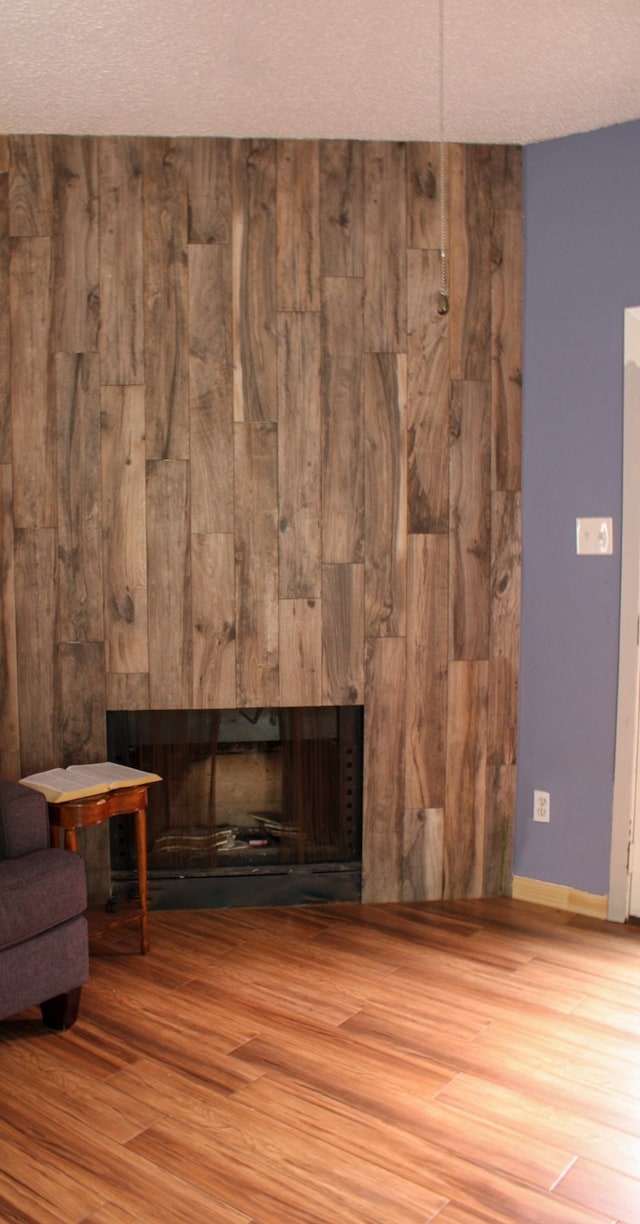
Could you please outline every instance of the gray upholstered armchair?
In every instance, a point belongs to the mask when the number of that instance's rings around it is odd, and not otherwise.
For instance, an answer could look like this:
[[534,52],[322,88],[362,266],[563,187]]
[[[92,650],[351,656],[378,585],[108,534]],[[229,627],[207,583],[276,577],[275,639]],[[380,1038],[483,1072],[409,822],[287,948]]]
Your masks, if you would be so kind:
[[72,851],[50,848],[47,808],[42,795],[15,782],[0,780],[0,1020],[34,1005],[39,1005],[45,1026],[59,1031],[70,1027],[77,1017],[82,984],[88,980],[88,931],[84,912],[87,902],[85,867],[82,859]]

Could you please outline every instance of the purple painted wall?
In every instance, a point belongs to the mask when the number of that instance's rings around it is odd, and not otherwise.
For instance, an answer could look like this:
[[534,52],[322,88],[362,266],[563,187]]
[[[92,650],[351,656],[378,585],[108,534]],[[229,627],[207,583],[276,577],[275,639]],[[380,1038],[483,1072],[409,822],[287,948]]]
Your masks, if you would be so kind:
[[[623,364],[623,308],[640,305],[640,121],[529,147],[525,151],[525,262],[523,474],[523,566],[518,781],[514,874],[602,894],[608,893],[617,688],[622,482]],[[575,528],[576,516],[613,516],[614,555],[602,558],[576,557]],[[545,826],[532,821],[534,788],[550,791],[551,823]]]

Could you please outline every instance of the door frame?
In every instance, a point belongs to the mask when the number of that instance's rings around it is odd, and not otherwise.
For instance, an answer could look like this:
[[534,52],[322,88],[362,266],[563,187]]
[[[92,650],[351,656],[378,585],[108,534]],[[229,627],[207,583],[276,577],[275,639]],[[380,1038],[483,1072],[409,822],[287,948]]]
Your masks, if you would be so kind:
[[[638,792],[638,763],[640,728],[640,370],[640,306],[626,308],[624,314],[623,495],[621,550],[621,591],[617,716],[613,798],[608,916],[611,921],[625,922],[630,912],[632,869],[635,861],[636,886],[640,875],[640,812],[636,811]],[[633,849],[634,822],[638,827],[638,845]]]

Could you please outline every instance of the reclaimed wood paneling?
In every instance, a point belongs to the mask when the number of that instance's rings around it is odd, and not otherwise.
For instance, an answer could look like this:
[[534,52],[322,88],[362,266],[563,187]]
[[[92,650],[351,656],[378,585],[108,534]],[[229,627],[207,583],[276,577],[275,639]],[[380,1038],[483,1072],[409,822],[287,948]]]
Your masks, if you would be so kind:
[[104,558],[106,670],[110,673],[147,673],[149,665],[147,612],[147,575],[144,391],[141,387],[103,387],[101,395],[101,462],[103,517],[103,554]]
[[453,385],[451,411],[450,494],[450,639],[449,651],[451,659],[487,659],[489,652],[491,513],[490,466],[490,409],[488,384],[482,383],[457,383]]
[[382,902],[400,898],[402,889],[402,863],[403,837],[402,826],[405,735],[405,697],[406,659],[403,639],[397,638],[374,638],[369,642],[367,659],[364,763],[364,793],[367,818],[363,832],[362,871],[362,897],[364,902]]
[[516,789],[516,772],[515,765],[487,767],[487,776],[485,828],[484,838],[482,896],[511,895]]
[[492,498],[492,533],[489,686],[488,760],[491,765],[515,764],[517,750],[517,720],[521,566],[520,542],[521,538],[521,495],[495,492]]
[[20,769],[19,706],[17,664],[15,575],[13,523],[12,518],[12,474],[9,464],[0,464],[0,776],[12,778],[19,775]]
[[130,138],[110,137],[101,141],[99,146],[100,222],[100,333],[101,381],[105,384],[139,384],[144,382],[145,367],[144,334],[143,197],[141,142]]
[[231,142],[227,139],[184,138],[177,143],[183,160],[188,204],[188,242],[194,244],[231,243],[231,175],[230,152]]
[[234,416],[236,421],[275,421],[277,417],[276,285],[276,147],[273,141],[243,141],[234,142],[232,156],[233,227],[233,342],[234,364]]
[[235,669],[234,539],[232,534],[193,534],[191,540],[192,579],[193,653],[193,708],[236,708]]
[[423,809],[417,811],[405,810],[403,817],[402,892],[402,901],[410,901],[416,899],[433,901],[442,899],[444,880],[444,809]]
[[323,705],[346,705],[363,703],[365,678],[364,639],[364,565],[329,564],[323,566],[322,583],[323,685]]
[[521,212],[522,206],[522,149],[518,146],[496,145],[491,147],[491,183],[493,203],[495,208],[514,209]]
[[446,532],[448,528],[449,506],[449,316],[438,315],[438,296],[440,280],[439,256],[431,251],[408,251],[408,390],[407,413],[408,443],[408,528],[410,532]]
[[[11,464],[11,411],[10,388],[10,304],[9,281],[9,178],[7,170],[0,169],[0,463]],[[8,149],[8,141],[4,145]]]
[[325,279],[323,283],[322,321],[322,501],[323,514],[322,535],[323,561],[331,563],[361,562],[364,558],[364,427],[363,404],[363,290],[361,280],[344,278]]
[[413,535],[409,537],[408,562],[407,661],[407,733],[405,797],[406,808],[418,810],[442,808],[445,802],[447,727],[448,591],[448,538],[442,535]]
[[56,472],[50,458],[55,452],[55,422],[49,354],[51,323],[52,279],[51,239],[42,237],[14,239],[11,245],[10,266],[11,377],[14,521],[18,527],[51,527],[55,525]]
[[177,146],[169,140],[145,140],[143,152],[144,178],[144,299],[145,403],[148,408],[146,423],[146,455],[148,460],[189,460],[188,307],[187,261],[187,207],[186,186],[180,174],[181,164]]
[[364,273],[364,200],[363,145],[357,141],[337,140],[320,142],[320,272],[325,277],[362,277]]
[[280,705],[287,707],[317,706],[322,704],[322,605],[320,599],[281,599],[279,605],[280,620],[279,624],[280,640],[287,647],[281,651],[280,674]]
[[10,160],[10,184],[9,199],[10,235],[14,237],[49,237],[53,231],[53,182],[51,144],[51,137],[47,135],[32,135],[15,135],[9,138]]
[[440,193],[439,189],[440,161],[440,144],[430,142],[407,144],[407,199],[408,221],[408,248],[439,252],[441,238],[440,231]]
[[490,272],[492,205],[490,170],[492,152],[485,146],[454,146],[449,151],[449,167],[450,333],[451,379],[490,379],[491,369],[491,287]]
[[192,627],[189,480],[187,464],[179,459],[147,462],[146,496],[147,514],[148,605],[150,695],[152,707],[159,709],[189,709],[192,701]]
[[[88,642],[60,643],[56,653],[56,671],[60,678],[60,712],[61,732],[60,765],[79,764],[106,759],[106,726],[104,713],[106,701],[104,642]],[[109,821],[104,825],[79,831],[78,847],[85,861],[88,897],[91,904],[104,904],[111,894],[109,836]]]
[[320,396],[320,317],[318,313],[293,312],[280,314],[278,322],[278,456],[279,596],[288,599],[315,598],[321,594],[322,539],[321,534],[321,419]]
[[445,873],[444,896],[449,897],[477,897],[482,895],[484,872],[486,777],[487,665],[486,661],[476,662],[450,662],[448,674],[447,773],[445,812]]
[[522,219],[520,212],[510,210],[495,211],[493,228],[492,321],[492,441],[493,487],[498,490],[518,491],[521,486],[521,451],[522,433],[521,410],[522,360],[521,314],[522,308],[522,246],[521,241]]
[[106,680],[106,694],[107,710],[146,710],[150,708],[149,682],[148,672],[135,674],[107,673]]
[[365,232],[364,250],[365,270],[365,349],[369,352],[406,352],[407,311],[406,278],[406,154],[405,145],[380,142],[364,144]]
[[279,650],[277,497],[277,435],[274,425],[239,425],[235,429],[235,587],[237,594],[236,612],[237,704],[246,707],[277,705],[279,694],[278,658]]
[[406,617],[407,487],[406,424],[406,359],[405,354],[366,354],[364,365],[365,493],[367,512],[365,533],[365,580],[366,632],[368,636],[395,636],[404,634]]
[[319,184],[319,151],[317,141],[283,140],[277,144],[277,309],[284,311],[311,311],[320,309]]
[[19,696],[19,723],[22,776],[60,764],[61,738],[59,720],[59,703],[54,662],[55,654],[56,574],[56,536],[53,528],[16,528],[15,533],[15,588],[16,604],[17,676]]
[[103,509],[101,499],[101,443],[99,361],[97,353],[76,354],[58,353],[55,358],[56,452],[58,470],[67,472],[67,481],[57,483],[58,590],[57,640],[68,642],[104,642],[102,539]]
[[232,292],[231,249],[227,245],[190,246],[188,257],[189,287],[189,403],[192,516],[193,533],[229,532],[233,530],[233,394],[231,310]]
[[80,353],[97,350],[99,321],[99,244],[98,213],[99,191],[96,141],[90,138],[55,136],[53,140],[53,178],[55,219],[53,237],[54,284],[53,289],[54,323],[54,349],[59,352]]

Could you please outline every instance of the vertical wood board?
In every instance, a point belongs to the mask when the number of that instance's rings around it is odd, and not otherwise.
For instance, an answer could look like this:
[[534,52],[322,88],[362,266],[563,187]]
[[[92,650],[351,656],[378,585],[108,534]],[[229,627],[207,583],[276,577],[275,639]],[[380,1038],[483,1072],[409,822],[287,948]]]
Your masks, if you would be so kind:
[[21,756],[21,776],[57,766],[60,762],[61,741],[59,717],[59,699],[54,665],[55,655],[56,555],[56,532],[50,528],[18,528],[15,532],[15,571],[17,667]]
[[178,143],[186,181],[188,208],[188,241],[192,244],[229,244],[231,240],[231,181],[230,140],[224,139],[197,138],[182,138]]
[[363,565],[330,564],[323,566],[322,583],[323,690],[322,702],[327,705],[363,704],[365,679],[364,626],[364,569]]
[[291,312],[280,315],[278,321],[278,461],[279,593],[281,598],[299,599],[319,597],[321,591],[322,538],[321,533],[321,436],[320,379],[320,316],[316,313]]
[[447,727],[448,593],[448,541],[446,535],[413,536],[409,537],[408,570],[406,729],[407,734],[405,796],[406,807],[415,810],[443,808],[445,800]]
[[522,405],[522,221],[521,214],[513,210],[504,210],[495,214],[493,237],[494,265],[492,280],[492,443],[493,485],[498,490],[519,491],[521,484]]
[[189,708],[192,698],[192,636],[189,487],[187,463],[177,460],[147,462],[147,532],[149,659],[150,695],[153,709]]
[[490,473],[491,469],[489,388],[485,383],[456,383],[453,387],[451,410],[450,493],[450,638],[449,651],[451,659],[487,659],[489,654],[491,511]]
[[10,297],[11,353],[10,386],[12,413],[14,524],[21,527],[51,527],[55,524],[56,480],[55,464],[52,460],[55,453],[55,420],[49,355],[52,305],[52,263],[50,238],[14,238],[11,247],[10,272]]
[[430,533],[448,530],[449,492],[449,317],[438,315],[439,263],[437,255],[430,251],[408,251],[408,393],[407,418],[408,441],[408,531]]
[[320,142],[320,270],[323,277],[362,277],[364,273],[364,197],[363,146],[361,142],[344,140],[327,141]]
[[197,709],[236,708],[235,676],[236,661],[235,646],[234,551],[234,542],[232,534],[193,534],[191,540],[192,574],[193,655],[193,707]]
[[[14,557],[14,539],[11,509],[12,495],[11,468],[3,463],[0,467],[0,768],[7,769],[10,760],[14,761],[20,745],[19,732],[19,711],[17,665],[15,568]],[[6,773],[2,776],[13,776]]]
[[10,161],[9,166],[9,203],[10,235],[14,237],[51,237],[53,230],[53,183],[51,145],[51,137],[45,133],[9,136]]
[[405,810],[403,817],[402,890],[402,901],[436,901],[442,899],[444,879],[444,809],[421,809],[417,810]]
[[322,605],[320,599],[281,599],[279,604],[280,622],[279,627],[281,647],[280,656],[280,705],[286,707],[318,706],[322,704]]
[[369,642],[367,656],[364,761],[364,806],[367,817],[363,834],[362,865],[363,869],[362,900],[373,903],[392,901],[400,898],[402,889],[402,818],[404,806],[405,698],[406,661],[404,640],[398,638],[378,638]]
[[141,146],[138,140],[121,137],[109,137],[99,140],[100,219],[100,328],[101,380],[103,384],[142,384],[145,374],[144,322],[143,207],[143,179]]
[[404,144],[367,142],[364,149],[365,225],[364,255],[365,273],[364,343],[367,352],[406,352],[407,310],[406,279],[406,153]]
[[191,498],[192,530],[196,533],[230,532],[233,528],[233,389],[231,312],[232,290],[231,255],[230,247],[221,245],[190,246],[188,258],[189,278],[189,398]]
[[240,425],[235,426],[235,553],[237,700],[239,706],[277,705],[279,692],[278,658],[279,654],[277,489],[277,432],[275,426],[268,424]]
[[484,872],[486,773],[487,662],[450,662],[448,673],[447,756],[447,778],[445,812],[445,874],[444,895],[449,898],[478,897],[482,895]]
[[320,309],[319,174],[319,151],[317,141],[279,140],[277,146],[277,309],[283,311],[311,311]]
[[490,378],[491,356],[491,238],[492,206],[490,172],[491,151],[484,146],[468,146],[454,145],[449,148],[449,234],[450,272],[449,276],[451,377],[455,379],[478,380]]
[[322,534],[323,560],[329,563],[356,563],[364,560],[364,431],[363,398],[363,290],[361,281],[345,278],[323,280],[322,309]]
[[92,138],[56,136],[53,140],[54,228],[53,257],[54,270],[53,291],[55,351],[73,353],[96,351],[98,347],[98,331],[100,319],[99,284],[99,190],[97,141]]
[[404,354],[366,354],[364,366],[365,479],[366,526],[365,543],[365,603],[367,636],[404,636],[406,623],[407,480],[406,427],[406,359]]
[[275,421],[277,417],[276,273],[276,146],[274,142],[241,140],[232,143],[233,237],[233,350],[234,370],[234,418],[237,422]]

